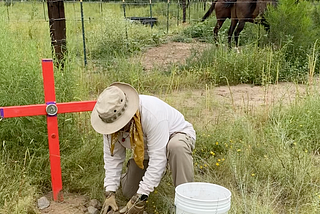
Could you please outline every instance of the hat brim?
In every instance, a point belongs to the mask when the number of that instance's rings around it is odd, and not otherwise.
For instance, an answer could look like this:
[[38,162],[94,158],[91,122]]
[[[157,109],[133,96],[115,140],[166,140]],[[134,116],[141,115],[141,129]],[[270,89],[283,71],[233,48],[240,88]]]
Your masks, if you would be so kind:
[[114,133],[118,131],[126,125],[132,118],[138,109],[139,107],[139,96],[136,90],[130,85],[125,83],[117,82],[110,85],[111,86],[115,86],[119,88],[125,93],[128,100],[127,103],[127,108],[124,113],[120,116],[119,116],[117,120],[111,123],[106,123],[101,120],[98,113],[96,109],[96,104],[92,111],[91,116],[91,124],[95,131],[101,134],[110,134]]

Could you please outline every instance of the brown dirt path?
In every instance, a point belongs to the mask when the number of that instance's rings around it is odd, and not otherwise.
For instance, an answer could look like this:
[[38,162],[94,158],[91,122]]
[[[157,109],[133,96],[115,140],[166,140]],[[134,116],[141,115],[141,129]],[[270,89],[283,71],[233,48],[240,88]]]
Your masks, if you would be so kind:
[[195,42],[193,43],[170,42],[170,43],[163,44],[157,47],[150,48],[144,52],[141,58],[141,63],[145,70],[150,70],[155,67],[167,67],[173,64],[185,64],[186,60],[192,53],[197,54],[213,45],[212,44]]

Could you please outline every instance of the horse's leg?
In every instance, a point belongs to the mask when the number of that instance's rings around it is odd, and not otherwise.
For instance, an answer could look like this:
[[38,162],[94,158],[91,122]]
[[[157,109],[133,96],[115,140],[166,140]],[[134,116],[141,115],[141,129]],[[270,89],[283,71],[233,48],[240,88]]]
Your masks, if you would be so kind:
[[236,47],[238,47],[238,41],[240,32],[244,29],[245,23],[245,21],[243,20],[241,20],[238,25],[236,30],[235,31],[235,36],[234,34],[235,39]]
[[238,23],[238,19],[234,18],[232,20],[231,18],[231,23],[228,33],[228,43],[230,49],[231,47],[231,42],[233,33]]
[[263,26],[267,33],[271,32],[270,31],[270,25],[269,24],[264,17],[261,19],[261,25]]
[[218,44],[218,33],[219,31],[226,19],[220,19],[218,20],[217,21],[215,27],[213,33],[214,31],[214,39],[217,46]]

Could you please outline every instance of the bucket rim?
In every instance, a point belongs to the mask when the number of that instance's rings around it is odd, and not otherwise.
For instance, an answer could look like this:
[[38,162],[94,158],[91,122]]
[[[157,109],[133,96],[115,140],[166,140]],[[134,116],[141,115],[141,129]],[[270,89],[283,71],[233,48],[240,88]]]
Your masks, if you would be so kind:
[[227,191],[227,194],[225,198],[221,200],[222,199],[200,199],[192,198],[193,201],[197,201],[202,202],[200,201],[211,202],[217,202],[225,200],[230,200],[231,202],[231,195],[232,195],[230,190],[225,187],[224,187],[220,185],[211,183],[203,182],[187,182],[189,183],[185,183],[178,185],[175,189],[175,193],[181,197],[186,199],[190,199],[190,197],[185,196],[178,192],[177,193],[177,189],[182,187],[185,186],[194,184],[197,185],[202,184],[209,185],[221,188]]

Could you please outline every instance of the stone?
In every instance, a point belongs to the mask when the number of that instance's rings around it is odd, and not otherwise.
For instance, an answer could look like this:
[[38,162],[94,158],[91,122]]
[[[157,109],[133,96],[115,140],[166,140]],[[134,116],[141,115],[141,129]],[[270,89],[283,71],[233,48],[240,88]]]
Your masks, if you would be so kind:
[[90,199],[89,206],[91,206],[99,210],[102,208],[102,205],[100,201],[96,199],[92,199],[91,201]]
[[89,206],[88,209],[88,213],[91,214],[99,214],[99,210],[96,208],[92,206]]
[[39,199],[38,199],[37,203],[38,201],[38,208],[41,210],[46,208],[50,206],[50,201],[44,196],[42,197]]
[[87,207],[83,206],[82,205],[82,209],[81,207],[83,213],[86,213],[88,211]]

